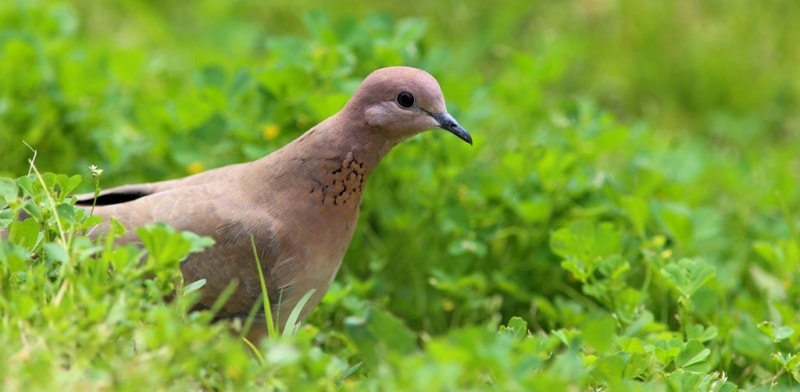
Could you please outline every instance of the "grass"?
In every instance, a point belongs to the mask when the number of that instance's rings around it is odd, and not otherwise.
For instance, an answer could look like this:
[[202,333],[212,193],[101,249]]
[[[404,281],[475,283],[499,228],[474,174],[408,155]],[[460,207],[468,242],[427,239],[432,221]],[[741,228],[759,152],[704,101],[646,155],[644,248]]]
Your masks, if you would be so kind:
[[[0,241],[0,370],[4,390],[152,389],[401,390],[792,390],[800,379],[798,313],[800,176],[798,98],[798,3],[786,0],[755,4],[745,1],[669,2],[603,1],[482,3],[441,1],[418,10],[407,4],[197,1],[191,4],[38,0],[0,3],[0,75],[0,109],[0,224],[10,238]],[[97,221],[73,205],[70,195],[126,183],[162,180],[264,156],[339,109],[367,72],[394,63],[422,67],[440,79],[451,113],[475,136],[472,148],[439,131],[423,134],[399,145],[378,168],[367,186],[358,229],[336,281],[307,322],[294,332],[249,347],[225,325],[212,323],[213,312],[187,312],[196,299],[191,282],[181,282],[177,267],[183,257],[208,245],[208,240],[159,225],[137,230],[145,248],[113,245],[123,228],[114,225],[107,237],[91,239],[84,234]],[[182,286],[185,293],[169,303],[162,298]]]

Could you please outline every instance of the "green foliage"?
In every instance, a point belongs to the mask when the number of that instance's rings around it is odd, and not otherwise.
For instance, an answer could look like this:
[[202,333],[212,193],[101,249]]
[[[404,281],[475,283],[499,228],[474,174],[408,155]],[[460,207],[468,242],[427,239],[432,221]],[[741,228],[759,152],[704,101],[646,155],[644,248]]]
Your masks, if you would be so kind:
[[[337,5],[326,8],[308,1],[170,3],[15,0],[0,2],[0,237],[0,377],[3,390],[167,389],[370,390],[792,390],[800,383],[800,288],[798,112],[798,3],[789,0],[755,4],[743,1],[674,2],[602,1],[489,3],[440,1],[417,14],[405,3]],[[188,313],[203,282],[182,282],[177,267],[186,254],[202,250],[211,240],[157,225],[135,230],[143,246],[114,244],[125,229],[113,221],[106,237],[86,236],[99,221],[75,206],[71,194],[124,183],[167,179],[268,154],[341,107],[362,77],[377,67],[399,64],[423,67],[440,79],[451,113],[475,135],[472,149],[443,132],[430,132],[408,140],[389,155],[370,179],[357,232],[336,282],[305,325],[248,347],[227,325],[211,323],[213,311]]]

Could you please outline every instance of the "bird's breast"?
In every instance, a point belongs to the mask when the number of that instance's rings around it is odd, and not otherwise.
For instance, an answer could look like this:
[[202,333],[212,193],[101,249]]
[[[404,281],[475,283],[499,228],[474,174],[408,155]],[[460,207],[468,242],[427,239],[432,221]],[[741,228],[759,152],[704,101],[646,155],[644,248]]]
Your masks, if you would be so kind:
[[310,197],[315,201],[325,206],[342,207],[349,206],[355,209],[360,201],[367,175],[367,171],[364,163],[353,156],[353,154],[349,154],[346,158],[337,164],[324,168],[312,182],[309,192]]

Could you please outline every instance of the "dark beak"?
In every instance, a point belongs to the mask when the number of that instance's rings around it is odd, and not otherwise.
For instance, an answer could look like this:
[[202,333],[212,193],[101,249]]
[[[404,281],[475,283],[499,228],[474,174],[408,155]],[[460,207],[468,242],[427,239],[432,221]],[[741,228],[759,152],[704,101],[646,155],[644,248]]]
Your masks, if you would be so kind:
[[471,145],[473,144],[472,138],[470,134],[461,126],[458,123],[450,114],[445,112],[443,113],[428,113],[439,123],[439,127],[446,130],[450,132]]

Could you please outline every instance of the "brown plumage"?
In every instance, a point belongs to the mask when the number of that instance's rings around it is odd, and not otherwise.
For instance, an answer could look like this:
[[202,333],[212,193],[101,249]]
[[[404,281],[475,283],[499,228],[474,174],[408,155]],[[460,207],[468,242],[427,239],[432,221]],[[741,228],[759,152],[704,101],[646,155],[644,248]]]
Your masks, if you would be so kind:
[[[335,276],[355,229],[364,185],[380,160],[393,146],[410,136],[432,128],[444,128],[470,144],[472,138],[446,111],[444,99],[437,81],[425,71],[407,67],[391,67],[377,70],[367,77],[341,111],[320,123],[286,146],[256,161],[223,167],[176,180],[114,188],[101,193],[93,214],[117,219],[129,229],[158,221],[164,222],[178,229],[212,237],[217,243],[203,252],[190,255],[180,266],[186,283],[206,278],[199,307],[209,307],[231,281],[239,282],[235,292],[217,316],[221,318],[246,317],[262,294],[250,239],[252,235],[266,276],[273,313],[279,314],[279,326],[283,327],[291,311],[302,296],[312,289],[317,290],[301,312],[301,321],[318,304]],[[137,239],[130,230],[120,241],[134,243]],[[265,325],[256,325],[251,337],[263,335]],[[79,197],[79,205],[92,205],[92,197]]]

